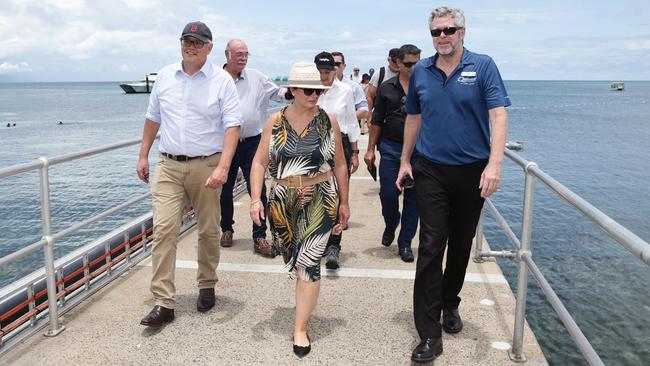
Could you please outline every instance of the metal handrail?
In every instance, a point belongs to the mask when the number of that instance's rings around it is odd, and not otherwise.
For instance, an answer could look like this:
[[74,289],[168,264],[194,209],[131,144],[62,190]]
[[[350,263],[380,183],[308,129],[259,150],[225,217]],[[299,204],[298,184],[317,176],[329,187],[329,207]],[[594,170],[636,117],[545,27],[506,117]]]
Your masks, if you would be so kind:
[[642,260],[646,265],[650,265],[650,244],[642,239],[620,224],[562,184],[540,169],[536,165],[528,167],[532,162],[527,161],[512,151],[506,150],[505,153],[508,157],[542,182],[580,212],[608,234],[628,251]]
[[[514,257],[519,262],[519,266],[514,328],[513,333],[513,346],[509,354],[512,361],[523,362],[527,360],[523,352],[523,334],[525,319],[525,310],[528,285],[527,279],[529,270],[540,285],[543,292],[584,357],[590,365],[605,365],[602,361],[568,311],[532,259],[532,229],[535,183],[539,180],[581,213],[592,221],[628,251],[635,255],[650,266],[650,244],[640,238],[550,176],[539,168],[536,163],[528,161],[514,152],[506,150],[505,155],[524,170],[525,178],[524,200],[521,239],[517,238],[513,231],[494,205],[491,200],[486,199],[488,210],[496,220],[499,226],[506,234],[517,253]],[[483,237],[483,220],[481,215],[476,233],[476,244],[474,250],[474,261],[479,262],[490,256],[500,256],[511,257],[501,252],[483,251],[482,247]]]
[[38,249],[43,248],[44,252],[49,318],[49,328],[44,335],[55,336],[66,328],[59,324],[58,306],[55,269],[54,264],[54,243],[59,240],[76,232],[89,225],[105,218],[150,196],[150,193],[141,195],[72,226],[53,234],[51,221],[50,200],[49,166],[79,159],[134,145],[141,143],[142,139],[133,139],[127,141],[110,144],[73,153],[56,156],[51,158],[43,157],[30,162],[0,169],[0,179],[36,170],[40,173],[40,183],[39,183],[41,202],[42,232],[42,239],[35,243],[0,258],[0,266],[16,260]]
[[[94,155],[113,150],[138,144],[143,140],[140,139],[134,139],[123,142],[110,144],[102,146],[96,148],[92,148],[73,153],[56,156],[49,158],[43,157],[27,163],[19,164],[0,169],[0,179],[22,173],[40,169],[47,165],[53,165]],[[155,138],[158,139],[159,135]]]

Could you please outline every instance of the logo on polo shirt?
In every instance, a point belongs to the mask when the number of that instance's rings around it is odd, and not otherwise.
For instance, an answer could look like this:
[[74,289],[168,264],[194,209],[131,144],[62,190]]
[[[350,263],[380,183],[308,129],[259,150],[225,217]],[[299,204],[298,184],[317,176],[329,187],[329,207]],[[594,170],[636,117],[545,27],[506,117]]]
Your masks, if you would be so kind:
[[458,83],[465,85],[474,85],[476,82],[476,72],[474,71],[463,71],[459,77],[457,78]]

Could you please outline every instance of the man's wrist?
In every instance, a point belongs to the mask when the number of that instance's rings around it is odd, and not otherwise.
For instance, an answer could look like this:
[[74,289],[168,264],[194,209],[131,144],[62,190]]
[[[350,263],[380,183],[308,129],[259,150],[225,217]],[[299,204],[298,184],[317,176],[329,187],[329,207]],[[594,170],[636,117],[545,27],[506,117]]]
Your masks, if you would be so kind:
[[353,149],[351,150],[352,154],[356,154],[358,155],[360,151],[359,149]]

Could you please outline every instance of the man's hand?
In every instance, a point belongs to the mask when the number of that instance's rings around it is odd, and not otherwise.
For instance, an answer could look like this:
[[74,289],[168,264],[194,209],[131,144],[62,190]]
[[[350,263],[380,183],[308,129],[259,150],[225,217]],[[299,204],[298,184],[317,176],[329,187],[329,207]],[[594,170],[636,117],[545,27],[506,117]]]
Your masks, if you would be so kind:
[[501,163],[491,163],[489,162],[483,172],[481,176],[479,187],[481,190],[481,197],[487,198],[496,191],[499,187],[500,183],[501,167]]
[[412,168],[410,162],[401,162],[399,171],[397,179],[395,183],[397,187],[400,191],[403,191],[403,187],[401,186],[401,182],[404,177],[408,175],[412,178],[413,178]]
[[365,154],[364,156],[364,160],[365,164],[369,167],[375,164],[375,154],[374,150],[372,150],[368,149]]
[[137,167],[137,172],[139,179],[143,181],[145,183],[149,183],[149,163],[147,158],[141,158],[138,160]]
[[228,174],[228,170],[218,165],[206,181],[205,185],[206,187],[215,188],[222,185],[227,181]]
[[359,164],[358,153],[353,153],[351,157],[351,162],[350,173],[350,177],[358,168]]
[[252,220],[257,226],[261,226],[262,225],[262,221],[265,217],[264,206],[261,201],[262,200],[259,199],[251,201],[250,209],[249,213]]

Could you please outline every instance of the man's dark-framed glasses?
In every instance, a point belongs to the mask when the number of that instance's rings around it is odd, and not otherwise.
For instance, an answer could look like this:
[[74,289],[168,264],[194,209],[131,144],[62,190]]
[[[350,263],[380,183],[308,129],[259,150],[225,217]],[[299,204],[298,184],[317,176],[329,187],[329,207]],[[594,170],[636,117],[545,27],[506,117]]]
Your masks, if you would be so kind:
[[460,29],[462,29],[462,27],[444,27],[446,28],[438,29],[431,29],[430,32],[433,37],[439,37],[443,32],[446,36],[450,36],[454,34]]
[[305,96],[310,96],[314,93],[316,93],[317,96],[319,96],[323,93],[323,89],[322,89],[303,88],[302,89]]
[[405,67],[410,68],[416,64],[418,62],[416,61],[414,62],[402,62],[402,63]]
[[193,46],[194,48],[199,49],[203,48],[203,47],[206,43],[199,40],[195,40],[184,38],[182,38],[180,39],[182,46],[187,47]]
[[334,62],[334,65],[337,67],[341,66],[342,62]]

